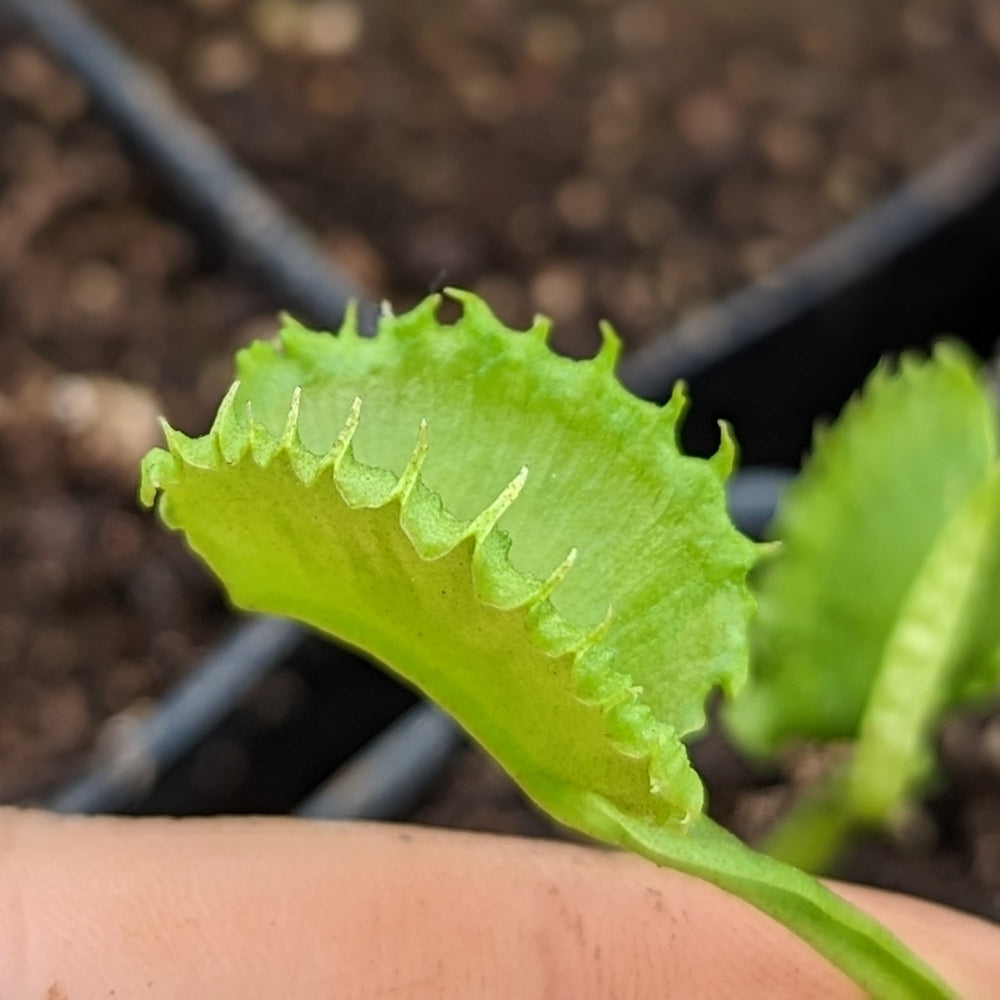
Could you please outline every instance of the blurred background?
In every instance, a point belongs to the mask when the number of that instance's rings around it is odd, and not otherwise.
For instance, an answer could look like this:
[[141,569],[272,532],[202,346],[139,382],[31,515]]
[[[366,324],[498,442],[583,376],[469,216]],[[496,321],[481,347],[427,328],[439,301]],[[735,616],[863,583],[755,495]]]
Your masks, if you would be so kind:
[[[1000,93],[1000,0],[476,0],[77,0],[78,5],[147,66],[317,240],[324,254],[371,298],[389,298],[399,310],[448,283],[475,289],[512,325],[525,325],[537,310],[556,318],[555,347],[577,357],[594,352],[599,318],[611,319],[631,350],[652,343],[698,309],[770,273],[994,121]],[[231,619],[215,587],[177,542],[135,504],[136,463],[159,438],[157,413],[189,433],[202,432],[230,378],[232,351],[254,337],[270,335],[285,297],[231,252],[208,217],[184,198],[91,101],[82,83],[0,1],[0,802],[43,796],[92,759],[113,716],[137,719],[218,640]],[[182,784],[203,808],[288,808],[281,795],[239,798],[234,792],[268,780],[236,739],[211,740],[192,757]],[[309,669],[276,671],[240,702],[238,729],[269,732],[306,716],[313,694]],[[476,800],[454,811],[440,797],[420,815],[431,820],[541,830],[533,817],[506,820]],[[474,755],[452,766],[451,787],[517,802],[502,778]],[[326,747],[316,774],[291,781],[284,763],[271,781],[303,793],[337,756]],[[1000,845],[994,841],[983,870],[1000,887]],[[382,692],[397,713],[407,696]]]

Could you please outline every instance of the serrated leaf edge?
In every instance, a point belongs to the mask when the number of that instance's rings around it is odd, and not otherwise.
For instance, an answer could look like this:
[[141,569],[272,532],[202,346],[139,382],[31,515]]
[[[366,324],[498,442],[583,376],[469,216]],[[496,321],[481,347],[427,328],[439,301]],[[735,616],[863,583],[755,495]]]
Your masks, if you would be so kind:
[[[416,431],[414,448],[401,475],[357,461],[351,443],[362,417],[362,398],[357,396],[332,446],[321,456],[306,448],[298,431],[302,386],[294,389],[282,432],[275,438],[248,406],[242,421],[235,410],[240,381],[236,380],[225,395],[209,433],[203,438],[190,438],[163,422],[168,449],[156,449],[143,460],[140,500],[151,507],[158,492],[178,481],[182,464],[201,469],[237,464],[249,454],[256,465],[265,467],[283,455],[301,483],[308,488],[329,472],[340,495],[350,507],[376,508],[399,503],[399,525],[421,559],[439,559],[467,540],[473,543],[471,563],[475,593],[485,605],[524,614],[530,637],[540,652],[553,657],[572,656],[571,691],[579,701],[602,710],[606,735],[616,751],[632,759],[647,758],[651,794],[676,808],[681,828],[702,810],[704,792],[690,764],[681,736],[642,699],[643,691],[628,674],[613,665],[611,651],[602,645],[614,613],[610,606],[599,624],[588,629],[563,618],[551,601],[577,560],[575,547],[544,581],[524,574],[507,558],[510,540],[498,523],[519,495],[530,472],[523,466],[494,500],[477,515],[463,523],[448,512],[443,499],[424,483],[420,472],[431,444],[432,428],[423,420]],[[661,407],[633,396],[612,377],[622,344],[609,323],[601,324],[602,345],[593,359],[576,361],[555,355],[546,344],[552,322],[540,315],[524,334],[506,328],[479,297],[460,289],[444,290],[462,304],[465,321],[480,325],[484,337],[509,336],[542,354],[549,363],[587,366],[633,413],[641,408],[646,426],[675,435],[688,405],[687,386],[678,380],[668,401]],[[434,318],[442,296],[431,295],[401,317],[384,308],[378,337],[361,342],[366,349],[387,336],[408,337]],[[720,421],[720,445],[707,464],[721,484],[729,478],[736,458],[736,447],[728,424]],[[430,532],[407,514],[418,496],[434,497],[436,521]],[[306,329],[289,317],[282,331],[281,347],[290,353],[295,350],[287,336]],[[336,336],[358,340],[353,309]],[[677,778],[686,774],[690,778],[686,793],[677,795]],[[725,682],[727,692],[740,685]],[[385,484],[373,492],[371,483]],[[761,547],[746,543],[757,554]]]
[[[283,455],[303,487],[313,487],[321,476],[330,472],[333,484],[348,505],[375,508],[398,503],[399,523],[419,556],[427,561],[445,556],[465,541],[472,541],[473,586],[482,603],[525,615],[533,643],[545,656],[572,656],[571,689],[576,699],[603,711],[607,736],[615,750],[629,758],[649,758],[650,792],[670,802],[672,783],[688,766],[686,751],[672,726],[657,719],[651,707],[642,701],[642,690],[627,674],[615,668],[601,644],[614,616],[611,606],[598,625],[586,629],[561,616],[551,599],[570,573],[578,556],[575,547],[544,581],[529,577],[514,567],[504,551],[502,560],[478,558],[489,545],[506,537],[498,522],[518,497],[529,473],[523,466],[498,496],[477,516],[462,524],[443,511],[442,520],[428,536],[414,533],[414,523],[404,526],[411,499],[420,490],[432,493],[422,479],[420,469],[431,445],[426,420],[418,427],[415,446],[402,474],[382,493],[361,497],[348,480],[356,468],[382,474],[387,483],[391,473],[356,462],[351,442],[362,418],[362,400],[357,396],[333,446],[321,457],[307,450],[300,439],[298,423],[301,388],[296,388],[282,434],[276,437],[247,410],[244,421],[236,419],[234,402],[240,385],[236,381],[225,396],[208,437],[215,462],[232,466],[248,458],[263,469]],[[151,507],[158,491],[168,488],[182,476],[182,466],[206,469],[203,443],[165,424],[167,450],[157,449],[142,462],[142,502]],[[678,821],[683,827],[700,809],[701,802],[687,802]],[[514,603],[489,600],[490,594],[519,594]],[[450,535],[447,549],[432,541],[440,532]]]

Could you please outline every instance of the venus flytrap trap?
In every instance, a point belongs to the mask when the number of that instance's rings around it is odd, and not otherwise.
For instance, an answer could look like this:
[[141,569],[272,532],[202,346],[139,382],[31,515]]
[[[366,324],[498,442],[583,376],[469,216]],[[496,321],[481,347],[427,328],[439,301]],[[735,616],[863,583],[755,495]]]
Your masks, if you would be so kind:
[[376,338],[360,338],[350,317],[337,336],[313,333],[288,320],[277,343],[255,343],[237,356],[237,377],[208,436],[192,440],[167,427],[167,450],[154,450],[143,464],[142,494],[209,564],[241,607],[296,617],[368,652],[439,703],[504,766],[530,797],[566,826],[720,885],[787,925],[877,998],[950,998],[950,989],[884,929],[803,873],[746,847],[703,814],[704,791],[682,741],[705,724],[705,700],[716,686],[732,696],[746,680],[748,623],[754,606],[745,581],[759,548],[734,530],[725,510],[724,485],[735,451],[725,428],[718,453],[706,461],[681,454],[675,436],[685,403],[681,387],[663,408],[629,396],[612,375],[620,345],[608,327],[596,358],[574,363],[549,351],[545,320],[523,333],[508,331],[472,294],[450,292],[464,307],[459,322],[439,324],[435,296],[404,316],[383,315]]
[[757,585],[761,608],[755,626],[757,672],[725,716],[738,742],[755,753],[771,754],[792,738],[848,742],[847,759],[785,816],[763,846],[769,853],[809,870],[825,869],[855,829],[889,827],[902,820],[933,767],[932,741],[936,725],[947,708],[995,694],[1000,676],[1000,466],[995,408],[973,362],[955,346],[942,344],[928,360],[904,355],[896,369],[881,365],[835,425],[817,436],[814,454],[780,510],[775,531],[782,545],[761,567]]

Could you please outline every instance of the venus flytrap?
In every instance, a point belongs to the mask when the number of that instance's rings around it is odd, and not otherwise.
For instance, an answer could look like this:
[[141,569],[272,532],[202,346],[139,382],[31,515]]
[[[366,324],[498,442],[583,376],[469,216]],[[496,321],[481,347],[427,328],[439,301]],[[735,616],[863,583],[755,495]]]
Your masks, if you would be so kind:
[[889,826],[902,820],[933,766],[931,745],[935,728],[946,708],[995,693],[1000,675],[1000,470],[995,409],[973,362],[954,346],[940,345],[930,359],[902,358],[897,370],[881,365],[835,426],[817,436],[814,454],[779,513],[775,533],[782,545],[760,569],[755,678],[728,710],[727,719],[739,743],[758,753],[772,753],[790,738],[849,741],[846,762],[803,799],[777,827],[763,846],[771,854],[811,870],[826,868],[853,830]]
[[745,580],[759,553],[728,521],[723,488],[735,454],[726,429],[717,455],[705,461],[681,454],[675,440],[685,401],[681,387],[664,408],[632,398],[613,377],[619,342],[607,327],[598,356],[582,363],[559,358],[546,347],[546,321],[521,334],[507,330],[474,295],[450,292],[463,305],[463,317],[451,326],[438,323],[436,296],[404,316],[383,315],[376,338],[360,339],[350,317],[337,336],[311,333],[289,320],[278,344],[256,343],[237,356],[237,377],[208,436],[192,440],[167,427],[167,450],[152,451],[143,464],[142,494],[209,564],[242,608],[293,616],[368,652],[438,702],[487,748],[539,805],[568,827],[713,882],[763,910],[804,938],[873,996],[892,1000],[950,997],[949,989],[886,930],[800,871],[747,848],[705,816],[703,786],[690,764],[682,739],[705,724],[705,699],[716,686],[731,696],[746,679],[748,623],[754,607]]

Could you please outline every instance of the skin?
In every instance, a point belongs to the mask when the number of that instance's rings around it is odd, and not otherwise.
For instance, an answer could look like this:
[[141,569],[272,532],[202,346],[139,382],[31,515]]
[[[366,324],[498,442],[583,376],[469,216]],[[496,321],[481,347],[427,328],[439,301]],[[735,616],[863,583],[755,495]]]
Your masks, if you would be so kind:
[[[84,1000],[140,998],[404,998],[408,1000],[572,998],[788,1000],[860,997],[853,985],[778,925],[707,884],[634,858],[576,846],[390,825],[321,823],[282,819],[149,820],[62,818],[0,808],[0,997],[4,1000]],[[927,903],[855,887],[837,886],[836,890],[881,919],[953,984],[963,1000],[996,997],[1000,973],[1000,928]]]

